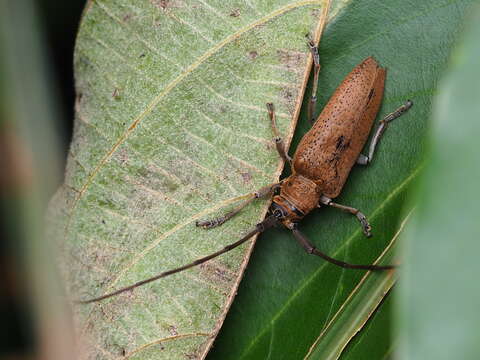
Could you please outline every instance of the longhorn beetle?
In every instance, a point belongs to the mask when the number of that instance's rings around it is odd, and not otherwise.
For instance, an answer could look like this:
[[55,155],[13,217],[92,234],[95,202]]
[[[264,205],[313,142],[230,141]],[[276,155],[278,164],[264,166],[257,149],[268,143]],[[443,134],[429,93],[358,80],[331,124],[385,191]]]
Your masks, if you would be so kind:
[[366,236],[371,236],[371,228],[364,214],[355,208],[335,203],[333,199],[339,195],[354,164],[367,165],[372,161],[377,144],[389,123],[411,108],[413,104],[410,100],[380,121],[371,141],[367,156],[361,153],[378,112],[383,96],[386,70],[378,65],[374,57],[368,57],[351,71],[336,90],[316,121],[313,115],[320,68],[318,49],[311,40],[308,44],[313,57],[314,77],[312,95],[308,107],[308,116],[313,125],[301,140],[292,159],[288,154],[276,125],[274,106],[271,102],[267,104],[268,113],[275,138],[276,148],[282,159],[290,165],[293,174],[277,183],[266,186],[255,192],[248,199],[224,216],[210,220],[196,222],[196,226],[210,229],[221,225],[241,211],[246,206],[256,199],[274,195],[268,216],[241,239],[216,252],[183,266],[162,273],[100,297],[79,302],[88,303],[99,301],[133,289],[142,285],[196,266],[238,247],[255,235],[275,225],[282,224],[293,233],[295,238],[307,253],[319,256],[327,261],[344,268],[370,270],[386,270],[394,268],[394,265],[356,265],[334,259],[319,251],[298,228],[299,222],[311,211],[322,206],[329,206],[346,211],[357,217]]

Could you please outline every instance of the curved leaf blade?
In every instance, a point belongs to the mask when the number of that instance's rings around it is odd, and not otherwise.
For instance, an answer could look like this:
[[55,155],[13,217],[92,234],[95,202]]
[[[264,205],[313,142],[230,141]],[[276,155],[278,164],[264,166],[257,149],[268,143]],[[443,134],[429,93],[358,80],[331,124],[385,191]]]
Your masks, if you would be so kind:
[[[319,336],[313,344],[304,360],[335,360],[339,358],[347,345],[352,339],[363,327],[377,309],[384,298],[390,291],[398,278],[397,271],[393,270],[379,273],[367,272],[350,294],[338,311],[332,318]],[[403,229],[405,224],[408,220],[408,215],[401,225],[399,230],[380,257],[375,263],[395,263],[394,258],[394,254],[397,247],[397,240]]]
[[[252,206],[222,228],[209,231],[195,228],[195,221],[224,212],[245,194],[277,180],[282,166],[271,142],[272,135],[264,104],[270,101],[276,104],[279,127],[284,134],[292,134],[300,106],[310,62],[304,35],[319,36],[318,27],[323,2],[314,0],[278,1],[253,5],[249,2],[230,3],[197,1],[132,1],[94,0],[87,4],[77,41],[75,59],[77,98],[75,131],[67,166],[65,185],[55,198],[52,214],[62,209],[65,217],[57,219],[57,230],[64,239],[62,261],[70,297],[94,297],[192,261],[215,251],[239,238],[249,226],[262,219],[266,211],[267,201]],[[75,306],[75,316],[84,358],[122,356],[134,359],[203,358],[224,320],[254,242],[200,267],[91,306]]]

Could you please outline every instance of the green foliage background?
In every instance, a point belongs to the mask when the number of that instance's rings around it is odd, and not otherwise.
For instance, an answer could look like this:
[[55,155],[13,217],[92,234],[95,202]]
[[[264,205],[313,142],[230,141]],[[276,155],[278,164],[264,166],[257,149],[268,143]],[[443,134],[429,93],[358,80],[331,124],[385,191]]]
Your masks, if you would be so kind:
[[468,11],[467,26],[450,58],[450,66],[444,75],[435,99],[430,133],[429,160],[421,185],[417,191],[418,210],[402,246],[406,259],[402,274],[397,316],[402,341],[399,354],[406,359],[477,359],[480,352],[478,335],[480,292],[478,284],[480,269],[478,258],[479,246],[478,237],[480,233],[478,202],[480,198],[478,183],[480,176],[480,165],[477,146],[480,133],[480,68],[480,3]]

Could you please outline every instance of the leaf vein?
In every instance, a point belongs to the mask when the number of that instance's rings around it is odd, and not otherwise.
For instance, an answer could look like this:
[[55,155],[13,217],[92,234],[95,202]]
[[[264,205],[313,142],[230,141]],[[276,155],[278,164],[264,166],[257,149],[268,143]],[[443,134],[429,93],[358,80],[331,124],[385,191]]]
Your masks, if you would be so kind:
[[[188,184],[186,184],[179,178],[173,174],[164,169],[159,165],[147,159],[147,164],[154,167],[159,172],[173,180],[178,184],[183,186],[187,186],[189,192],[194,192],[198,194],[202,199],[206,201],[211,201],[207,198],[202,193],[198,191],[198,189]],[[108,139],[92,122],[86,121],[85,123],[92,127],[98,134],[106,140]],[[137,155],[141,155],[138,151],[131,147],[125,145],[128,150]],[[77,109],[77,115],[83,117],[79,109]],[[110,110],[106,110],[107,114],[112,118],[113,118],[109,111]],[[88,170],[80,163],[78,164],[86,171]],[[75,191],[78,193],[80,190]],[[78,159],[75,159],[78,163]]]
[[242,136],[259,143],[268,145],[272,145],[272,141],[263,138],[257,137],[244,133],[237,133],[232,129],[214,120],[213,119],[203,112],[199,110],[195,110],[197,113],[201,115],[204,119],[228,132],[229,132],[237,136]]
[[126,359],[143,350],[154,345],[164,342],[176,340],[189,337],[200,337],[198,336],[206,337],[211,336],[211,334],[206,332],[196,332],[198,333],[194,333],[180,334],[168,337],[161,338],[145,344],[135,349],[128,353],[123,357],[120,359]]
[[270,175],[265,172],[254,165],[249,163],[248,162],[237,157],[223,149],[223,150],[217,147],[213,144],[202,137],[196,135],[185,129],[184,130],[187,134],[193,138],[197,139],[198,141],[202,142],[215,149],[221,154],[241,164],[246,167],[247,167],[260,174],[267,178],[270,178]]

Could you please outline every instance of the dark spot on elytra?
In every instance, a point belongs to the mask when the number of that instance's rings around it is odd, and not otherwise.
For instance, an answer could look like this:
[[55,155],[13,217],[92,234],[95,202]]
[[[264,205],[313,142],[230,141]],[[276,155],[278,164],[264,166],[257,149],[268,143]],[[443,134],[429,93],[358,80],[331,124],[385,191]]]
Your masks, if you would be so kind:
[[240,9],[237,8],[237,9],[232,10],[229,15],[229,16],[234,17],[239,17],[240,15]]
[[344,144],[344,137],[343,135],[341,136],[337,139],[336,145],[336,149],[339,150],[342,148],[343,148]]
[[253,60],[257,58],[258,56],[258,52],[254,50],[253,50],[248,53],[248,57]]
[[368,96],[368,101],[370,101],[374,94],[375,92],[373,87],[370,91],[369,95]]

